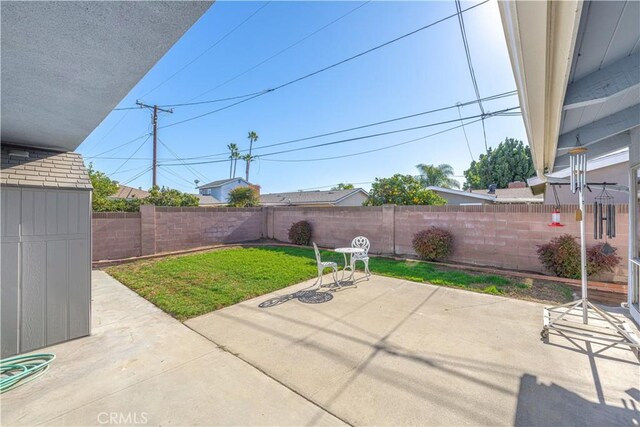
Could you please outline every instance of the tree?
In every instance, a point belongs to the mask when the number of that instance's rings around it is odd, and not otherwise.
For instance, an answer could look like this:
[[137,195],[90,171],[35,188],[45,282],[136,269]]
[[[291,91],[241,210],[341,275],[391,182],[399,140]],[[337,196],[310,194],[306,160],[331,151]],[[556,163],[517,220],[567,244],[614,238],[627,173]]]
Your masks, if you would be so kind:
[[416,167],[420,173],[419,178],[423,186],[427,187],[430,186],[434,186],[446,188],[455,188],[459,189],[460,185],[458,181],[452,178],[454,171],[452,167],[448,164],[442,164],[437,166],[428,164],[421,164],[416,165]]
[[371,206],[377,206],[385,204],[408,205],[442,205],[446,204],[446,200],[433,191],[425,189],[419,179],[409,175],[397,174],[389,178],[377,178],[372,185],[368,200],[365,204]]
[[142,199],[143,204],[152,204],[156,206],[190,207],[195,207],[199,206],[199,198],[195,195],[181,192],[179,190],[156,186],[149,190],[149,194],[146,198]]
[[250,144],[249,153],[243,157],[246,163],[246,181],[249,182],[249,174],[250,166],[251,160],[252,162],[255,157],[256,156],[252,156],[252,146],[254,142],[258,140],[259,137],[255,131],[250,131],[248,134],[248,139],[250,140]]
[[335,191],[344,190],[354,189],[354,185],[349,183],[339,183],[338,185],[331,188],[331,191]]
[[258,193],[255,188],[249,187],[237,187],[229,192],[228,201],[228,207],[253,207],[259,205],[259,197]]
[[466,180],[464,187],[466,189],[486,189],[491,184],[496,184],[498,188],[507,188],[509,183],[515,181],[525,181],[529,178],[535,175],[535,170],[532,160],[530,148],[524,145],[522,141],[511,138],[506,138],[496,149],[489,148],[486,154],[482,154],[477,161],[472,162],[469,169],[464,172]]
[[229,155],[230,163],[230,178],[235,177],[236,175],[236,167],[237,161],[240,157],[240,153],[239,150],[238,145],[234,143],[229,143],[231,144],[226,145],[230,152],[230,157]]

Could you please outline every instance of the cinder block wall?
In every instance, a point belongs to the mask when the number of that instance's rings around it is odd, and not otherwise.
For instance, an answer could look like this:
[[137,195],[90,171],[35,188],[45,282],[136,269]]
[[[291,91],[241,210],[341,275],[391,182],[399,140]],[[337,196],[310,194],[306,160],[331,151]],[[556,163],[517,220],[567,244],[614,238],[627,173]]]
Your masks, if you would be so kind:
[[141,236],[140,213],[108,212],[94,212],[92,218],[92,246],[93,250],[92,255],[94,260],[119,259],[140,256],[141,250]]
[[[579,225],[575,220],[576,205],[563,205],[561,211],[563,227],[550,227],[552,205],[421,206],[389,206],[378,207],[290,207],[236,208],[175,208],[143,206],[140,213],[93,213],[93,260],[115,259],[188,249],[221,243],[235,243],[255,240],[265,237],[288,242],[288,231],[292,224],[301,220],[308,220],[314,228],[313,239],[318,245],[328,247],[348,246],[355,235],[365,235],[371,240],[371,252],[376,254],[415,255],[412,246],[413,236],[420,230],[435,226],[450,230],[454,238],[454,248],[451,261],[518,270],[544,272],[536,253],[537,246],[567,232],[579,237]],[[627,273],[628,205],[617,205],[617,236],[609,242],[617,248],[622,261],[616,272],[597,278],[606,281],[626,281]],[[594,244],[592,207],[588,205],[585,213],[587,230],[588,245]]]
[[263,235],[264,223],[264,213],[262,208],[185,208],[158,207],[155,210],[155,252],[168,252],[221,243],[235,243],[261,239]]

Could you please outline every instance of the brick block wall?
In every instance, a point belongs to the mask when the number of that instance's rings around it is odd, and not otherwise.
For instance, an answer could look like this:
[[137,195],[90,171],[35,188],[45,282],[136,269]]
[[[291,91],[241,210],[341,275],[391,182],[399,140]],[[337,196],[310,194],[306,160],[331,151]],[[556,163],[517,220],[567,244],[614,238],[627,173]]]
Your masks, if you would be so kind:
[[92,224],[92,251],[93,260],[118,259],[140,256],[141,248],[141,238],[140,213],[131,213],[113,212],[103,213],[98,212],[93,213]]
[[383,207],[276,207],[268,208],[267,221],[267,237],[282,241],[288,242],[288,231],[293,223],[303,220],[308,221],[313,227],[313,239],[318,245],[327,247],[350,246],[351,240],[358,235],[367,235],[371,242],[371,253],[390,253],[392,249],[388,242],[388,230],[383,230],[381,226],[383,219]]
[[264,211],[260,208],[188,208],[155,207],[155,237],[156,253],[181,250],[221,243],[235,243],[256,240],[263,236],[264,220]]
[[[393,206],[371,207],[288,207],[238,208],[178,208],[143,206],[140,213],[93,213],[93,260],[118,259],[156,253],[176,251],[223,243],[235,243],[255,240],[266,237],[288,242],[288,231],[292,224],[301,220],[308,220],[313,226],[313,239],[318,245],[328,247],[348,246],[356,235],[366,235],[371,240],[371,252],[377,254],[414,255],[411,242],[416,232],[432,226],[446,228],[452,232],[454,239],[454,251],[449,261],[526,271],[544,272],[536,253],[537,245],[548,242],[551,238],[566,233],[579,236],[579,225],[575,220],[576,205],[563,205],[561,211],[563,227],[549,227],[553,207],[549,205],[485,205],[481,206]],[[606,281],[627,281],[628,224],[628,205],[617,205],[617,236],[609,241],[617,249],[622,261],[614,273],[608,273],[594,279]],[[588,245],[594,244],[592,206],[587,206],[585,211]]]
[[[395,252],[400,255],[415,255],[411,244],[413,235],[420,230],[434,225],[450,230],[454,237],[454,249],[451,260],[472,264],[484,265],[523,271],[545,272],[538,259],[536,251],[538,245],[546,243],[553,238],[566,233],[579,237],[579,223],[575,221],[576,205],[562,205],[561,212],[563,227],[549,227],[553,205],[485,205],[460,207],[448,206],[439,207],[419,206],[408,206],[396,207],[396,229]],[[616,248],[622,261],[613,273],[606,273],[597,279],[608,281],[627,281],[628,223],[628,205],[616,205],[617,235],[608,242]],[[587,246],[600,242],[593,239],[593,213],[592,206],[586,206]]]

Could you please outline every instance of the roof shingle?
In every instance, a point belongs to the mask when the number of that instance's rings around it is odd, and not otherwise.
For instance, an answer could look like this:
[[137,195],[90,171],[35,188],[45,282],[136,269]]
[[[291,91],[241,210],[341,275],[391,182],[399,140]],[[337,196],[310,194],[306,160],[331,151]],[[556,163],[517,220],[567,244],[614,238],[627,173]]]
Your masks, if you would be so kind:
[[[58,152],[25,147],[2,144],[0,152],[0,184],[10,186],[24,186],[50,188],[58,188],[92,190],[92,185],[80,154],[72,152]],[[20,157],[9,154],[13,151],[28,152],[28,157]]]

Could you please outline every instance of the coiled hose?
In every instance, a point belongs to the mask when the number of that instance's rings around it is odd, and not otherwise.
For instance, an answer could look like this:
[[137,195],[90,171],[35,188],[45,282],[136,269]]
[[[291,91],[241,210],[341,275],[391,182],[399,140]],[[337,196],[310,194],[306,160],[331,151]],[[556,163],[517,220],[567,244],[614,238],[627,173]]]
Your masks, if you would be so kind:
[[3,393],[35,379],[45,373],[48,369],[50,364],[55,358],[54,354],[43,353],[45,354],[35,354],[16,356],[0,360],[0,393]]

